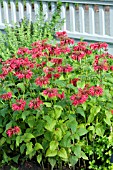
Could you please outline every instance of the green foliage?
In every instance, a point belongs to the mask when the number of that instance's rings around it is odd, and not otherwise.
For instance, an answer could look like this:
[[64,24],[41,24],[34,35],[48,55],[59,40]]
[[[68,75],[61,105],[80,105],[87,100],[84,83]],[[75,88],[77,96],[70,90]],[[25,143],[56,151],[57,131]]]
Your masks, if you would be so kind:
[[[61,10],[61,2],[57,1],[57,6],[54,13],[50,15],[52,16],[46,21],[45,22],[45,17],[41,11],[41,8],[38,12],[37,10],[38,13],[34,22],[31,22],[26,18],[23,19],[11,27],[9,27],[6,23],[6,27],[4,31],[5,33],[0,32],[0,59],[1,57],[4,61],[5,60],[15,55],[19,47],[30,47],[31,44],[36,41],[48,38],[50,40],[52,40],[54,38],[55,32],[59,30],[61,28],[64,21],[65,20],[62,20],[60,16]],[[41,7],[41,4],[40,5]]]
[[[111,170],[112,166],[109,159],[113,149],[113,104],[112,106],[113,90],[112,86],[113,80],[113,56],[112,56],[104,51],[106,44],[92,44],[92,47],[81,42],[75,45],[72,39],[68,38],[66,32],[57,32],[56,34],[60,41],[55,44],[50,44],[48,36],[48,40],[42,39],[48,34],[41,34],[39,41],[33,42],[31,45],[31,32],[27,33],[28,41],[22,42],[25,47],[19,48],[20,47],[24,31],[22,29],[28,29],[23,26],[19,28],[17,36],[17,48],[15,42],[15,49],[10,40],[7,42],[10,52],[15,54],[9,54],[6,61],[1,61],[0,80],[0,144],[1,151],[0,154],[0,165],[9,164],[17,164],[26,160],[34,160],[43,168],[48,163],[51,169],[58,167],[58,168],[62,169],[65,167],[84,169],[90,169],[94,170],[98,169],[102,170],[106,168]],[[98,47],[98,49],[92,48],[94,46]]]

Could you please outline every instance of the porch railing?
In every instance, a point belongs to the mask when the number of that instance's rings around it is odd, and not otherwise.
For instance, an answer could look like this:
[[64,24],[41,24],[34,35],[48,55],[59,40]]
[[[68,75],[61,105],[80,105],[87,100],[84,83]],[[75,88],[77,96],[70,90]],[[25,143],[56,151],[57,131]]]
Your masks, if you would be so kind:
[[[61,18],[65,18],[65,22],[62,28],[62,30],[66,30],[68,34],[70,37],[80,39],[82,36],[85,40],[92,41],[101,41],[113,44],[113,0],[65,0],[61,0],[62,3]],[[37,13],[37,12],[40,8],[40,2],[42,2],[43,12],[45,15],[45,20],[49,19],[49,14],[54,12],[56,5],[57,0],[34,0],[34,2],[32,5],[31,0],[26,0],[26,2],[21,1],[23,0],[18,0],[18,4],[15,0],[10,0],[10,2],[7,0],[2,0],[0,3],[0,29],[4,29],[5,27],[5,23],[6,21],[9,25],[10,24],[17,22],[26,16],[29,20],[34,21]],[[51,4],[51,8],[48,8],[48,2],[50,6]]]

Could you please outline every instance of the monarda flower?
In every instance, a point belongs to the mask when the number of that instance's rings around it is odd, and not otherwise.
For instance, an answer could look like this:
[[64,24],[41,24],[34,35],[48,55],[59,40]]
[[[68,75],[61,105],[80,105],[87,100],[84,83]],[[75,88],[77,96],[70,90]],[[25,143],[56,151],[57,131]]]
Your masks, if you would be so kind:
[[79,61],[87,54],[83,51],[74,51],[71,55],[70,57],[74,60],[77,60]]
[[20,128],[17,126],[13,127],[15,128],[9,128],[6,132],[6,134],[10,137],[12,137],[12,135],[17,134],[20,132]]
[[99,86],[92,86],[89,90],[89,95],[94,96],[99,96],[103,94],[103,89]]
[[67,35],[66,31],[61,31],[63,32],[56,32],[56,36],[59,38],[63,38],[68,36]]
[[82,94],[80,90],[78,93],[71,96],[70,98],[72,102],[72,103],[74,106],[82,104],[85,102],[86,102],[87,98],[88,100],[88,95],[86,94]]
[[4,100],[8,100],[12,98],[12,93],[11,92],[7,92],[9,93],[2,94],[0,97],[1,98]]
[[81,79],[77,78],[75,78],[71,80],[71,83],[74,84],[72,85],[76,87],[77,86],[77,82]]
[[38,77],[35,81],[36,85],[39,85],[41,88],[44,84],[45,85],[49,83],[49,81],[48,77],[44,76],[45,77]]
[[43,95],[48,96],[50,98],[57,97],[58,95],[58,90],[55,88],[47,88],[47,89],[43,91]]
[[74,69],[68,64],[65,66],[59,66],[57,67],[57,71],[60,72],[67,73],[72,71]]
[[108,48],[108,44],[107,43],[103,43],[100,42],[96,43],[90,44],[90,48],[94,50],[98,50],[103,48],[104,49],[106,50]]
[[62,64],[62,60],[64,59],[61,58],[54,58],[50,61],[56,65],[61,65]]
[[29,102],[29,106],[32,110],[33,107],[33,109],[37,109],[41,107],[39,106],[43,104],[43,101],[38,98],[32,100]]
[[22,110],[23,111],[25,107],[26,103],[26,101],[22,99],[18,100],[16,100],[16,103],[12,104],[12,109],[15,111],[21,111]]

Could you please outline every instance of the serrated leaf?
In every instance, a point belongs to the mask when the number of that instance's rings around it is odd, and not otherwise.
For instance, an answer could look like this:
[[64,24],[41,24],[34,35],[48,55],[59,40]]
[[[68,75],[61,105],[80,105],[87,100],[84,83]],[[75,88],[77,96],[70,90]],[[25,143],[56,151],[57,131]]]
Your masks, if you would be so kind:
[[33,146],[32,142],[30,142],[26,144],[27,149],[26,150],[26,155],[28,155],[33,151],[32,144]]
[[50,158],[48,158],[48,161],[52,167],[53,169],[56,164],[56,159]]
[[82,81],[81,83],[81,81],[77,81],[77,88],[82,88],[83,89],[84,88],[86,83]]
[[62,107],[58,105],[54,105],[55,114],[55,118],[58,119],[61,115],[63,108]]
[[58,128],[54,131],[55,137],[59,142],[62,138],[62,132],[60,128]]
[[22,140],[21,136],[17,136],[16,139],[16,147],[20,146],[19,145],[22,141]]
[[51,141],[50,144],[50,150],[52,150],[52,151],[57,149],[58,147],[58,142],[56,141]]
[[26,133],[22,136],[22,140],[23,138],[24,142],[28,142],[33,138],[35,138],[34,135],[33,135],[30,133]]
[[82,150],[81,152],[81,156],[84,160],[88,160],[88,158],[84,152]]
[[84,128],[79,128],[77,131],[78,135],[81,136],[85,135],[85,134],[89,132]]
[[23,143],[20,147],[20,153],[23,154],[26,147],[25,143],[24,145]]
[[67,153],[65,149],[66,148],[61,148],[58,152],[58,156],[64,159],[67,159],[68,157]]
[[18,160],[20,156],[20,154],[16,156],[11,159],[16,163],[18,163]]
[[57,150],[53,150],[53,151],[49,149],[48,149],[46,153],[46,157],[53,157],[57,155]]
[[42,154],[39,154],[37,157],[37,163],[38,161],[39,165],[42,160]]
[[19,88],[24,92],[25,92],[25,87],[24,83],[18,83],[17,86]]
[[36,143],[34,148],[37,152],[39,149],[43,149],[42,145],[40,143]]
[[73,147],[73,151],[75,155],[79,158],[81,158],[81,153],[80,155],[81,151],[81,146],[79,145],[75,145],[77,146]]
[[46,105],[46,107],[51,107],[52,106],[51,103],[47,102],[44,102],[44,105]]
[[85,114],[83,108],[81,107],[77,107],[76,113],[77,112],[78,113],[85,118]]

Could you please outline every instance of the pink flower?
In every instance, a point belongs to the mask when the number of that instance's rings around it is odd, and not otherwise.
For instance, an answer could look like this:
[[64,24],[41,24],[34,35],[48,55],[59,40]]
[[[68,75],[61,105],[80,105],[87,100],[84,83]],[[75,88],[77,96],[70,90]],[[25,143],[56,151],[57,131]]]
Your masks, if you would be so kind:
[[20,132],[20,128],[17,126],[13,127],[15,128],[9,128],[6,132],[6,134],[10,137],[12,137],[13,134],[18,134]]
[[10,128],[6,131],[6,133],[10,138],[13,134],[13,130],[14,129]]
[[72,71],[74,69],[68,64],[65,66],[58,66],[57,69],[58,72],[62,72],[67,73]]
[[35,81],[36,85],[39,85],[41,88],[44,84],[45,85],[49,83],[49,80],[47,76],[43,76],[45,77],[38,77]]
[[71,83],[74,85],[72,86],[77,86],[77,81],[81,80],[79,78],[75,78],[71,80]]
[[84,104],[82,103],[86,102],[87,98],[88,100],[88,95],[86,94],[82,94],[79,90],[78,94],[75,94],[70,97],[71,101],[72,99],[72,104],[75,106],[80,104]]
[[42,100],[41,100],[38,98],[31,100],[29,104],[29,106],[32,110],[32,108],[36,109],[40,108],[40,105],[43,104]]
[[63,32],[56,32],[56,35],[58,38],[67,37],[67,35],[66,31],[61,31]]
[[16,100],[16,103],[12,104],[12,108],[14,111],[18,111],[22,110],[23,111],[25,107],[26,103],[26,101],[22,99],[18,100]]
[[7,92],[9,93],[2,94],[0,97],[4,100],[8,100],[12,98],[12,93],[11,92]]
[[49,97],[50,98],[57,97],[58,93],[58,90],[55,88],[47,88],[47,89],[43,91],[43,94]]
[[99,86],[92,86],[89,90],[89,95],[94,96],[99,96],[103,94],[103,89]]
[[57,98],[64,99],[65,97],[65,95],[63,91],[62,93],[57,95],[59,97]]
[[54,58],[50,61],[56,65],[58,65],[62,64],[62,60],[64,59],[61,58]]

